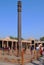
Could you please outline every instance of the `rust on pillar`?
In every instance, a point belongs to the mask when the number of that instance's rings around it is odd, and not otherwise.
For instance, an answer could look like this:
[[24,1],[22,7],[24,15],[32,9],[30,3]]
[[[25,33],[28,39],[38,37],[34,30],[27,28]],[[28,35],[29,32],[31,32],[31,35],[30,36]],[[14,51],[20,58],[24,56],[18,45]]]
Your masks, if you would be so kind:
[[24,65],[24,49],[22,49],[21,53],[22,65]]

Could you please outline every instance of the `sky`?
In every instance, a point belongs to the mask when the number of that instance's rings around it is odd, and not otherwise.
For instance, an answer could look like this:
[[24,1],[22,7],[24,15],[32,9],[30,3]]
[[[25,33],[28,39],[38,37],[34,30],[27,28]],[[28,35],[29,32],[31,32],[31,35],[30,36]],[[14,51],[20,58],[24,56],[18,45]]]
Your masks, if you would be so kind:
[[[44,36],[44,0],[21,0],[22,2],[22,9],[21,16],[21,20],[22,24],[21,22],[22,26],[22,30],[21,28],[22,32],[22,38],[23,38],[27,39],[31,37],[31,38],[35,38],[38,39],[43,36]],[[17,27],[18,23],[18,18],[17,5],[18,0],[0,0],[0,35],[1,39],[3,37],[11,36],[16,37],[18,36],[18,25]]]

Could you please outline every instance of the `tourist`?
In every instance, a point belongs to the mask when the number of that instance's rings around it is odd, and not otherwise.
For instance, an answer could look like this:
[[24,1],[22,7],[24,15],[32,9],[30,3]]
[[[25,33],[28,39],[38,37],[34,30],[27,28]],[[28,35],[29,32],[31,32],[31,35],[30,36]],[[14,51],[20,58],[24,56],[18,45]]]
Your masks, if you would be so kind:
[[44,49],[43,47],[42,56],[44,56]]
[[38,61],[39,55],[39,48],[40,50],[39,44],[36,48],[36,57]]

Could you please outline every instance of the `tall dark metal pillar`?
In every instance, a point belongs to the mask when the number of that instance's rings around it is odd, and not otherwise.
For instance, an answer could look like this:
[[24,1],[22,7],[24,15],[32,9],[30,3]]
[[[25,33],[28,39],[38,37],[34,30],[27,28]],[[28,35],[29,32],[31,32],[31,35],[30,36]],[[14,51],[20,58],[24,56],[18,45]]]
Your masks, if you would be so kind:
[[19,0],[18,3],[18,55],[22,54],[21,53],[22,44],[21,41],[21,1]]

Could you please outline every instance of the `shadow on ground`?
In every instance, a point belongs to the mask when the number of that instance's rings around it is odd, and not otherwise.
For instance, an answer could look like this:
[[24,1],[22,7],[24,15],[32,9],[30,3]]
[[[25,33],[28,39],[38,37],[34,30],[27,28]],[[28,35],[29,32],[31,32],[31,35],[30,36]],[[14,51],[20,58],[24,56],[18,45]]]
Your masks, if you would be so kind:
[[31,63],[34,65],[40,65],[33,62]]

